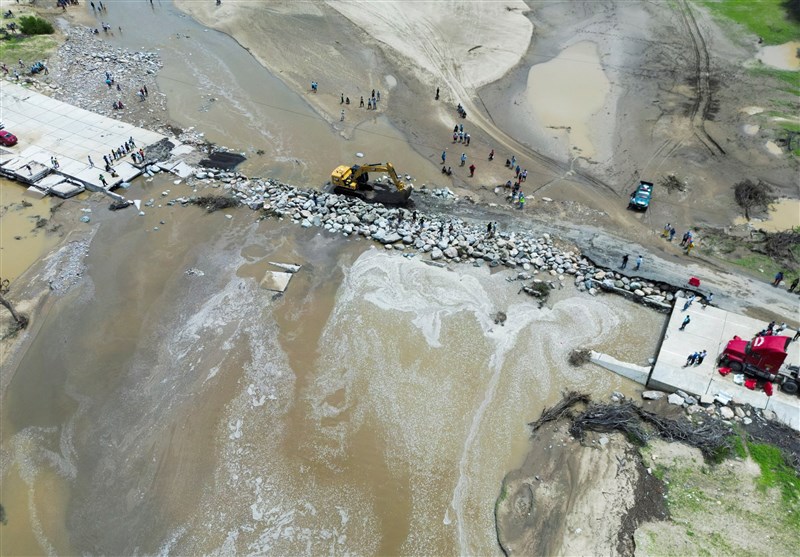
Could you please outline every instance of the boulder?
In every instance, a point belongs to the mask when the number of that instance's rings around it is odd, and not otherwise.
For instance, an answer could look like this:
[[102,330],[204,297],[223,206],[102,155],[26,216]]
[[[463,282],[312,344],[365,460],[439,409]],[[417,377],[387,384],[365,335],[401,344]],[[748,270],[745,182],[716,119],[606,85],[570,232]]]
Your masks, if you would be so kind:
[[642,398],[648,400],[658,400],[663,398],[667,394],[661,391],[655,391],[651,390],[642,392]]
[[678,405],[683,405],[685,401],[684,402],[684,398],[676,393],[673,393],[668,396],[668,400],[669,404]]
[[729,407],[725,406],[726,407],[721,407],[719,411],[722,418],[728,420],[733,419],[735,415],[734,411]]
[[443,254],[442,250],[440,250],[437,246],[430,251],[432,261],[433,260],[437,260],[442,258]]
[[443,254],[448,258],[453,259],[458,257],[458,250],[454,247],[451,246],[443,250]]

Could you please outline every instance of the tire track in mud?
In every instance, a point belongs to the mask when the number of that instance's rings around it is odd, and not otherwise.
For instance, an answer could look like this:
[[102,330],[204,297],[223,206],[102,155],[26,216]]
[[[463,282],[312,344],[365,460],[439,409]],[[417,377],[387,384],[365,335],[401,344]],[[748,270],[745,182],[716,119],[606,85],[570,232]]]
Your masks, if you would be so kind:
[[706,130],[705,123],[709,116],[711,111],[713,96],[713,92],[710,80],[710,58],[707,45],[687,0],[683,0],[677,5],[685,27],[691,41],[695,56],[694,72],[696,97],[693,102],[689,116],[695,130],[694,134],[713,155],[721,154],[725,156],[726,152]]
[[454,52],[446,45],[436,42],[429,38],[438,36],[431,24],[421,24],[424,29],[420,30],[420,21],[413,27],[404,22],[392,19],[393,26],[402,26],[419,37],[423,37],[419,42],[431,61],[439,68],[439,78],[450,92],[462,105],[470,116],[471,122],[482,129],[487,135],[511,153],[527,157],[540,165],[545,169],[554,174],[554,178],[547,182],[548,185],[559,179],[565,179],[607,190],[616,197],[620,197],[620,193],[611,185],[585,172],[573,167],[574,159],[563,162],[539,152],[523,144],[503,131],[498,127],[485,104],[475,89],[464,85],[466,78]]

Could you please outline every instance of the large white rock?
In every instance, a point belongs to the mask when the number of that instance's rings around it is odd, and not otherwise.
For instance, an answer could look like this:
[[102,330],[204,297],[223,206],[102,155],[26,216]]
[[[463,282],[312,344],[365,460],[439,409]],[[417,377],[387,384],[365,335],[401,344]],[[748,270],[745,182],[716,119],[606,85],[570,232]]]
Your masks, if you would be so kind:
[[682,397],[676,393],[673,393],[668,396],[668,401],[670,404],[677,405],[683,405],[685,401],[684,401],[683,397]]
[[443,251],[444,255],[449,258],[452,259],[458,257],[458,250],[454,247],[449,247]]

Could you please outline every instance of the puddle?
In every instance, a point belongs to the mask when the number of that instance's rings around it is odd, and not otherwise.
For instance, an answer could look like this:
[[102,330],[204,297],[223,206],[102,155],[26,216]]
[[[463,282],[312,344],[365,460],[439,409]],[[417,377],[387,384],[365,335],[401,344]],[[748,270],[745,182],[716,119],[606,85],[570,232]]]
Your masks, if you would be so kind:
[[750,107],[745,107],[741,109],[741,111],[749,115],[755,115],[764,112],[764,108],[763,107],[753,106],[748,106]]
[[783,150],[777,144],[772,141],[768,141],[764,144],[768,152],[774,155],[779,156],[783,154]]
[[[772,205],[770,211],[768,220],[751,219],[751,223],[754,227],[763,229],[772,232],[788,230],[800,226],[800,199],[794,199],[782,198]],[[742,216],[735,218],[734,224],[738,225],[747,223],[747,220]]]
[[762,47],[757,54],[756,58],[766,65],[782,70],[796,71],[800,69],[800,57],[798,57],[798,50],[800,50],[800,41],[792,41],[780,45],[766,46]]
[[545,63],[535,65],[530,69],[528,77],[528,101],[541,126],[564,130],[570,145],[578,148],[584,156],[590,157],[595,155],[595,148],[590,139],[589,120],[599,110],[603,107],[606,97],[610,90],[610,84],[600,64],[600,60],[595,44],[590,42],[581,42],[564,50],[555,58]]
[[744,133],[749,136],[753,136],[757,134],[760,130],[760,126],[759,125],[751,124],[744,124],[743,129]]

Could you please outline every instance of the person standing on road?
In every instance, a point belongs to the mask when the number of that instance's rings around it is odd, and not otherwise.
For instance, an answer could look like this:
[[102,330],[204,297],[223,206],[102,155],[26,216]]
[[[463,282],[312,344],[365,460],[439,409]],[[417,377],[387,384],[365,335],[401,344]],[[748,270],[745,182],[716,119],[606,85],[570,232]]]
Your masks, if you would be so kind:
[[446,151],[442,151],[441,158],[442,163],[444,166],[446,159]]
[[695,295],[693,294],[689,296],[682,309],[682,311],[686,311],[691,305],[694,301],[695,299]]
[[676,234],[676,229],[673,227],[671,227],[669,231],[669,236],[668,241],[672,242]]
[[489,156],[489,161],[492,161],[494,157],[494,149],[491,149]]
[[640,269],[642,262],[643,264],[643,259],[642,255],[638,255],[634,269],[636,271]]
[[681,331],[685,330],[685,328],[691,321],[690,317],[688,314],[684,319],[679,329]]
[[460,158],[461,163],[460,166],[464,166],[467,160],[467,155],[464,153],[463,152]]
[[90,155],[87,156],[89,165],[93,168],[94,166],[94,164]]
[[706,350],[702,350],[697,356],[695,360],[694,365],[698,366],[702,364],[704,360],[707,355],[707,351]]
[[440,90],[438,86],[436,89],[435,98],[435,100],[439,100],[440,94]]
[[625,254],[622,259],[622,262],[620,266],[620,269],[625,269],[627,266],[629,259],[629,255],[627,254]]
[[781,270],[775,276],[774,280],[772,284],[773,287],[778,287],[783,280],[784,278],[784,274]]
[[687,357],[687,359],[685,365],[683,366],[684,368],[693,365],[699,356],[699,352],[695,352],[691,354]]
[[475,165],[473,164],[472,163],[469,167],[470,173],[470,177],[474,177],[474,173],[476,169]]

